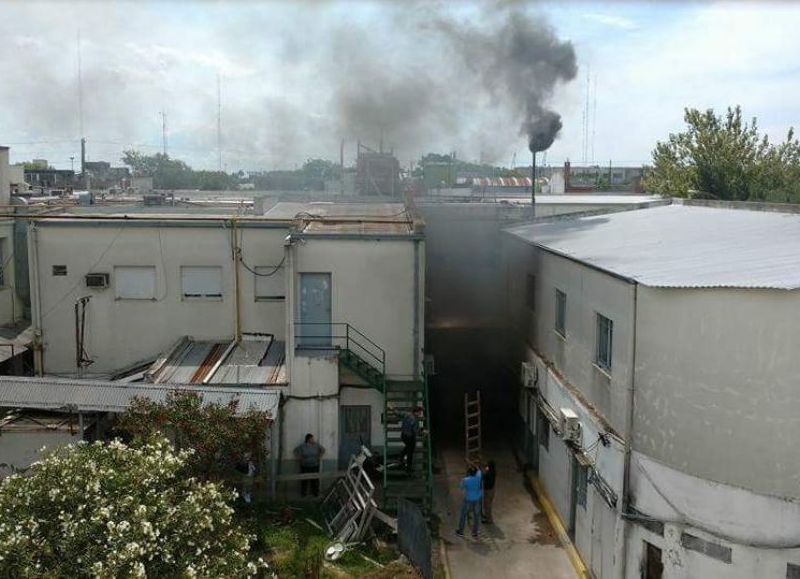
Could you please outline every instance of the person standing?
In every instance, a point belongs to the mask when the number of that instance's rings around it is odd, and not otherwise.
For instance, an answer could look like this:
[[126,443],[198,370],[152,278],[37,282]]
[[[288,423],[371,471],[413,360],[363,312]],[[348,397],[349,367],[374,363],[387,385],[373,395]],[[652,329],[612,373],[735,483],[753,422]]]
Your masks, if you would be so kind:
[[456,533],[459,537],[463,537],[468,515],[472,515],[473,522],[472,533],[472,538],[477,540],[479,537],[479,531],[481,516],[482,482],[482,477],[481,470],[475,466],[469,466],[467,474],[460,483],[460,487],[464,494],[461,509],[458,527]]
[[422,433],[420,422],[422,415],[422,408],[418,406],[410,413],[404,416],[401,423],[401,437],[404,447],[401,458],[405,465],[405,469],[408,474],[412,474],[413,460],[414,454],[416,447],[417,436]]
[[[297,446],[294,451],[294,455],[300,464],[300,472],[303,474],[316,473],[320,473],[320,463],[321,457],[326,453],[325,448],[314,440],[313,434],[309,433],[305,436],[304,443]],[[319,494],[319,478],[301,480],[301,496],[305,497],[309,489],[316,498]]]
[[493,518],[492,505],[495,494],[496,470],[496,464],[494,460],[490,460],[485,467],[482,479],[483,485],[483,515],[482,522],[485,524],[494,524]]

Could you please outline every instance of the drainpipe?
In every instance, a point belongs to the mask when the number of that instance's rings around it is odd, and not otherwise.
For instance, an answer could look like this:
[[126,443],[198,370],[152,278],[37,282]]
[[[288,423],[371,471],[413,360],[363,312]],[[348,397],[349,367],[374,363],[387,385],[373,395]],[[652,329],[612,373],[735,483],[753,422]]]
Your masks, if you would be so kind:
[[[625,448],[622,502],[621,507],[623,515],[631,510],[631,487],[630,474],[635,411],[634,407],[635,399],[635,384],[638,306],[638,282],[634,286],[633,309],[632,356],[631,373],[628,394],[628,411],[625,426]],[[623,523],[621,548],[622,554],[622,570],[621,577],[625,579],[627,571],[628,541],[628,530],[631,523],[622,516],[621,519]]]
[[42,320],[41,301],[39,277],[38,240],[38,229],[35,222],[31,221],[29,225],[28,240],[30,261],[29,266],[29,273],[31,281],[31,287],[32,297],[31,302],[33,330],[33,342],[34,374],[37,376],[43,376],[43,351]]
[[294,311],[295,305],[294,282],[295,273],[294,275],[295,262],[293,250],[294,239],[291,233],[285,238],[284,245],[286,270],[285,281],[285,294],[286,298],[285,305],[285,335],[286,348],[285,361],[287,369],[287,378],[291,391],[293,362],[295,353],[295,338]]
[[240,263],[242,258],[241,253],[241,248],[238,243],[237,232],[237,219],[231,219],[231,230],[233,254],[234,266],[234,287],[235,323],[235,341],[238,345],[242,337],[241,320],[241,307],[240,284]]
[[420,240],[414,240],[414,245],[413,249],[414,253],[413,298],[413,377],[417,379],[420,375],[420,322],[419,324],[420,311]]

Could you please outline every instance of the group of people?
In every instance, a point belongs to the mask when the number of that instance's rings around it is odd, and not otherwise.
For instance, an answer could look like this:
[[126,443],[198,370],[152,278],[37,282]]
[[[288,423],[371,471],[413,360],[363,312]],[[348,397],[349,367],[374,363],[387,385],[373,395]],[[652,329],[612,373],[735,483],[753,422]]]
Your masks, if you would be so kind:
[[456,533],[459,537],[463,537],[468,517],[472,516],[472,539],[479,539],[480,523],[489,524],[494,524],[492,506],[495,494],[496,472],[496,466],[494,461],[490,460],[485,465],[470,465],[465,476],[460,483],[460,487],[464,494],[460,514],[458,527]]

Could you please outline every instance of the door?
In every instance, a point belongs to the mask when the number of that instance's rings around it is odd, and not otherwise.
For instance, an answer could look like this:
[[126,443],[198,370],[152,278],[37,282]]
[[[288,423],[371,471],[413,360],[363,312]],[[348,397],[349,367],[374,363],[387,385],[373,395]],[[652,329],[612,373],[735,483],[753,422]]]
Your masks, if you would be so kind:
[[663,569],[662,550],[646,541],[644,543],[645,548],[644,579],[662,579],[663,573]]
[[331,345],[331,273],[300,273],[299,322],[296,333],[298,346],[313,347],[325,347]]
[[352,455],[358,453],[362,443],[369,448],[371,443],[371,407],[367,405],[346,405],[340,407],[340,420],[339,463],[340,469],[345,469]]

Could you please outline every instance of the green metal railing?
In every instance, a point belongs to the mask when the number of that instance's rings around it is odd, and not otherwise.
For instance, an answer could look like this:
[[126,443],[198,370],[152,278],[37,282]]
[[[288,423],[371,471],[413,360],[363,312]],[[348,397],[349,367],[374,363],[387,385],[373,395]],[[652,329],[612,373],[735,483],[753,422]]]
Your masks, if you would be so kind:
[[303,322],[295,321],[295,339],[296,349],[307,350],[348,350],[365,361],[384,376],[386,372],[386,351],[364,334],[350,324],[343,322],[328,323],[324,322]]

